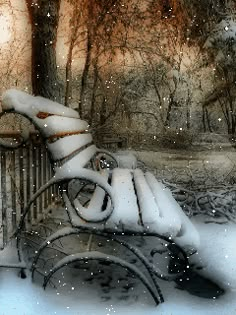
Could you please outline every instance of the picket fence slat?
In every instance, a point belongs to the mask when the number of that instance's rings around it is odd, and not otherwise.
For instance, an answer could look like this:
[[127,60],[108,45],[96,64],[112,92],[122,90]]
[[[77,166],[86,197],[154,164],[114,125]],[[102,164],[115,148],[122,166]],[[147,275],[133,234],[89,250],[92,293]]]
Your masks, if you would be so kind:
[[[33,191],[33,195],[36,191],[37,187],[36,188],[37,180],[37,158],[36,149],[33,143],[32,145],[32,175]],[[37,208],[36,201],[33,205],[33,220],[35,221],[37,217]]]
[[15,230],[16,228],[17,223],[16,218],[16,191],[15,182],[14,180],[16,176],[16,170],[15,151],[12,151],[11,154],[10,174],[11,178],[11,197],[12,215],[12,229]]
[[19,188],[20,202],[21,214],[23,213],[24,205],[24,179],[23,166],[24,168],[23,161],[23,157],[24,159],[23,152],[23,147],[19,148],[19,169],[18,167],[19,175],[20,186]]
[[[43,162],[43,183],[46,183],[47,181],[47,155],[46,149],[44,147]],[[44,208],[47,208],[48,207],[47,192],[47,190],[44,194]]]
[[[38,179],[37,184],[37,189],[39,189],[42,185],[42,163],[41,146],[38,146],[37,149],[37,158],[38,162],[37,171],[38,172],[37,175]],[[39,215],[41,215],[43,211],[42,206],[43,202],[42,204],[42,194],[39,198],[38,205],[38,211]]]
[[8,229],[7,228],[7,200],[6,181],[6,176],[7,178],[6,169],[6,153],[4,149],[1,153],[1,186],[2,212],[2,242],[1,247],[3,248],[7,242]]
[[[32,194],[44,184],[53,175],[53,171],[49,162],[47,152],[43,143],[37,137],[37,142],[34,141],[35,137],[32,137],[28,143],[21,147],[13,150],[0,147],[0,168],[1,172],[0,189],[0,206],[1,210],[0,223],[0,249],[3,249],[11,238],[12,234],[16,229],[19,222],[25,206],[32,196]],[[48,211],[52,207],[57,189],[57,187],[52,187],[40,196],[32,207],[27,217],[27,227],[37,223]],[[13,135],[8,132],[1,132],[0,138],[9,138]],[[33,135],[38,134],[33,131]]]
[[[32,194],[31,193],[31,182],[32,178],[31,171],[32,164],[31,157],[31,148],[29,144],[26,149],[26,200],[30,200]],[[32,221],[32,217],[31,212],[29,212],[27,218],[28,223],[29,225]]]

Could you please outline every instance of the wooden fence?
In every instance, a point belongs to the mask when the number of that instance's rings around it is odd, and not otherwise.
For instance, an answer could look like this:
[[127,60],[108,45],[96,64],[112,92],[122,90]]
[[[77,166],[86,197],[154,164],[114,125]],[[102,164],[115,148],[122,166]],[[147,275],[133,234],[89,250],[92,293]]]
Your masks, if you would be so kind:
[[[0,206],[1,210],[0,215],[0,249],[3,249],[15,230],[20,220],[24,207],[27,203],[32,195],[52,176],[53,172],[51,167],[46,149],[39,136],[36,132],[32,132],[29,141],[20,148],[12,150],[0,147],[0,172],[1,176],[0,187]],[[53,205],[55,205],[57,195],[57,187],[53,186],[40,196],[32,207],[26,221],[27,226],[31,226],[40,220]],[[12,133],[6,132],[0,132],[0,138],[17,138],[20,134],[16,132]]]

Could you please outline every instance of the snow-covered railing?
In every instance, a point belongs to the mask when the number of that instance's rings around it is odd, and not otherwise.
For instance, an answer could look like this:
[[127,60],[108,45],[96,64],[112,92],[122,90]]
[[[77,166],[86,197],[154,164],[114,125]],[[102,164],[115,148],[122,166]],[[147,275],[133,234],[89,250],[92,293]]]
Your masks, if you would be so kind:
[[[3,249],[5,245],[10,239],[13,233],[16,229],[19,223],[23,209],[30,198],[52,175],[52,169],[48,159],[48,154],[44,146],[40,140],[38,132],[31,132],[29,141],[18,149],[11,150],[4,147],[0,146],[0,169],[1,173],[0,194],[0,227],[0,248]],[[27,217],[26,224],[32,225],[42,218],[42,217],[54,203],[57,189],[54,185],[47,191],[35,202],[32,210]],[[12,138],[16,139],[21,136],[19,132],[0,131],[0,139]]]

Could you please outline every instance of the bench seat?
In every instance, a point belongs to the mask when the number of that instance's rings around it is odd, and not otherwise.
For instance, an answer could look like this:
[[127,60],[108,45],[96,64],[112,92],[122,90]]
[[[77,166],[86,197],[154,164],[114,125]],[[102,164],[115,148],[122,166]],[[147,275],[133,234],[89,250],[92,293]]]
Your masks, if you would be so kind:
[[144,173],[141,169],[132,170],[128,169],[114,168],[108,177],[107,173],[99,175],[105,180],[110,180],[114,206],[109,217],[96,223],[95,216],[102,213],[102,208],[105,196],[105,192],[101,187],[97,186],[88,207],[83,207],[78,198],[73,201],[74,206],[77,211],[83,209],[84,213],[88,213],[92,219],[85,220],[83,216],[77,215],[72,216],[72,226],[77,227],[86,225],[94,228],[108,230],[114,230],[114,232],[122,232],[150,234],[158,234],[170,238],[187,252],[195,252],[198,248],[200,243],[199,234],[191,221],[184,213],[179,205],[173,197],[169,189],[156,179],[154,175],[149,172]]

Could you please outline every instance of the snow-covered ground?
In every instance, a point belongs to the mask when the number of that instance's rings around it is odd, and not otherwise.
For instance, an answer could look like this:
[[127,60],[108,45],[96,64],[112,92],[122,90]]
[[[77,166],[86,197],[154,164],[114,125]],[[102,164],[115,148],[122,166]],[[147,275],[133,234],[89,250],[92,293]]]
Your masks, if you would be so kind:
[[[87,245],[87,238],[80,235],[65,237],[56,243],[50,244],[37,261],[37,267],[34,284],[29,277],[23,280],[19,278],[16,271],[2,268],[0,286],[0,314],[15,314],[19,315],[44,314],[97,314],[127,314],[146,315],[159,313],[164,315],[175,314],[234,314],[236,310],[236,277],[235,272],[236,254],[234,248],[234,240],[236,236],[236,229],[234,223],[221,225],[205,224],[203,218],[198,218],[194,220],[201,237],[201,245],[197,256],[199,261],[206,266],[201,273],[219,284],[226,291],[225,295],[215,299],[216,289],[212,294],[212,299],[205,299],[194,296],[185,291],[176,288],[174,282],[159,281],[165,299],[165,303],[156,307],[147,289],[124,269],[94,262],[73,263],[58,271],[51,280],[45,292],[42,288],[42,276],[50,270],[55,262],[68,255],[77,253],[77,249]],[[31,96],[19,91],[8,91],[3,98],[3,109],[13,109],[17,112],[28,115],[40,129],[45,138],[55,140],[47,147],[55,161],[65,159],[61,167],[57,166],[51,182],[75,176],[88,179],[97,184],[107,192],[116,206],[116,195],[121,200],[120,195],[132,194],[127,186],[127,178],[133,184],[129,169],[121,171],[116,175],[124,174],[116,187],[112,178],[112,189],[107,182],[107,178],[84,167],[97,150],[95,146],[91,145],[91,137],[81,131],[87,132],[87,124],[78,118],[78,114],[72,110],[41,98]],[[174,236],[176,242],[186,235],[185,244],[187,246],[194,234],[194,227],[190,224],[186,225],[178,205],[174,202],[174,212],[167,212],[167,205],[172,207],[173,199],[166,189],[159,183],[154,182],[152,175],[148,174],[144,177],[141,170],[134,169],[133,178],[136,190],[133,195],[137,194],[139,201],[139,208],[135,196],[134,201],[137,212],[142,211],[142,207],[146,209],[156,209],[159,222],[163,222],[164,214],[160,215],[162,210],[167,213],[169,221],[176,210],[181,220],[174,219],[177,227]],[[54,209],[52,215],[37,223],[32,232],[26,231],[22,236],[26,261],[32,263],[32,257],[37,254],[38,246],[47,236],[67,223],[64,217],[54,216],[60,214],[60,209]],[[123,248],[116,247],[112,240],[97,237],[93,237],[91,248],[102,248],[104,255],[107,249],[121,258],[126,254]],[[122,213],[124,209],[132,210],[130,202],[131,198],[122,198],[122,209],[115,207],[112,215],[119,209],[119,223],[125,225],[133,212]],[[156,247],[157,243],[155,238],[141,238],[137,240],[132,236],[132,242],[137,242],[137,247],[141,247],[142,251],[145,255],[150,253],[150,249]],[[0,255],[0,262],[4,260],[12,262],[16,259],[16,251],[8,246]],[[185,165],[189,176],[196,176],[199,163],[199,157]],[[112,217],[112,223],[117,221],[109,214],[112,208],[108,206],[104,211],[96,212],[95,222],[109,217],[108,222]],[[201,158],[200,165],[204,166],[204,176],[201,176],[205,183],[208,172],[215,174],[215,168],[208,167],[209,161]],[[158,267],[166,266],[169,258],[165,253],[157,260],[156,256],[152,259],[159,263]],[[192,273],[186,273],[190,277],[178,281],[192,289],[191,285]],[[217,165],[217,171],[225,162],[225,157],[215,159],[213,166]],[[139,267],[137,259],[130,254],[126,256],[128,262]],[[75,205],[81,217],[87,221],[87,217],[83,215],[83,208],[77,201]],[[167,228],[159,233],[171,235],[175,232],[168,230],[174,224],[167,224]],[[99,187],[95,187],[96,201],[103,198]],[[94,198],[86,208],[87,215],[94,214],[93,209],[90,205]],[[60,132],[65,133],[69,132],[71,141],[66,138],[60,138]],[[206,292],[206,286],[210,283],[205,280],[200,292]],[[229,159],[229,174],[234,167]],[[142,212],[142,221],[151,225],[152,221],[147,222]],[[132,221],[132,227],[136,227],[138,220]],[[159,204],[154,204],[155,196]],[[148,219],[153,219],[153,215],[148,215]],[[80,151],[85,144],[89,146]],[[163,172],[161,178],[167,178]],[[183,160],[179,166],[183,168]],[[158,175],[156,167],[154,175]],[[159,231],[163,226],[157,226]],[[131,160],[132,167],[136,167]],[[75,137],[79,142],[74,142]],[[161,170],[166,168],[161,165]],[[114,169],[113,175],[117,173]],[[151,190],[153,194],[148,195]]]
[[[224,295],[217,299],[210,300],[190,295],[189,293],[175,288],[175,284],[159,281],[161,287],[165,298],[164,303],[156,307],[148,293],[144,291],[144,287],[140,286],[136,286],[128,298],[126,294],[117,298],[117,293],[115,289],[109,293],[105,299],[96,283],[82,282],[75,283],[73,287],[68,283],[61,283],[56,289],[49,286],[44,292],[38,282],[34,283],[29,278],[23,280],[16,276],[18,271],[2,269],[0,273],[0,314],[9,315],[28,315],[37,314],[42,315],[46,314],[101,315],[113,314],[124,315],[136,314],[137,315],[150,315],[154,314],[169,315],[181,315],[186,314],[197,315],[202,314],[211,315],[230,315],[236,313],[236,249],[235,241],[236,237],[236,225],[232,223],[217,225],[219,224],[205,224],[203,218],[198,217],[193,220],[201,234],[201,247],[199,253],[202,262],[208,264],[204,272],[209,277],[216,280],[226,291]],[[2,257],[13,257],[12,249],[8,248]],[[80,271],[73,270],[73,276]]]
[[236,169],[235,165],[236,157],[236,151],[232,148],[228,148],[224,150],[207,150],[195,151],[191,149],[187,151],[181,150],[165,150],[156,152],[150,151],[133,151],[132,153],[137,157],[138,161],[141,161],[154,172],[157,178],[162,178],[171,182],[172,183],[188,183],[191,181],[197,184],[208,184],[213,186],[223,182],[231,182],[236,176]]

